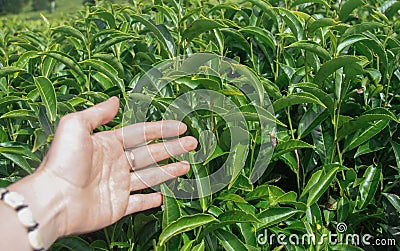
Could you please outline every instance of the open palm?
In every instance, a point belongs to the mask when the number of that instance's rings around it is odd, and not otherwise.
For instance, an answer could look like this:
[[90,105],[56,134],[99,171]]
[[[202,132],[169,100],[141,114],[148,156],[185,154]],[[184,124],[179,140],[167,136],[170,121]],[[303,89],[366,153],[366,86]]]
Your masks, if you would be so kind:
[[[198,142],[192,137],[186,137],[143,146],[142,144],[154,139],[176,137],[186,131],[186,125],[177,121],[163,121],[134,124],[118,130],[101,132],[92,134],[91,131],[97,127],[111,121],[116,114],[119,106],[117,98],[113,98],[83,111],[67,115],[60,122],[50,150],[40,169],[53,180],[57,181],[57,188],[64,198],[62,221],[63,225],[62,234],[66,235],[93,231],[114,223],[125,215],[162,205],[162,197],[159,193],[141,194],[131,194],[131,192],[146,188],[186,173],[189,169],[189,164],[185,162],[174,163],[159,167],[153,165],[164,159],[187,152],[196,148]],[[134,164],[134,173],[126,155],[125,148],[133,148]]]

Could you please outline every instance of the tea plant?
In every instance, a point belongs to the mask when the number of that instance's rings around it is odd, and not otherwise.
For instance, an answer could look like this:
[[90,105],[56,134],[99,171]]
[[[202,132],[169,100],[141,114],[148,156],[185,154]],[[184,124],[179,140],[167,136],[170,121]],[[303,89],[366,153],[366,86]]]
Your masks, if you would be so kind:
[[[94,233],[78,237],[67,237],[56,242],[51,250],[235,250],[372,250],[374,246],[363,243],[329,242],[328,233],[343,237],[347,234],[372,235],[371,243],[378,239],[395,241],[388,248],[399,251],[400,176],[400,134],[398,125],[400,116],[399,27],[399,4],[395,1],[326,1],[322,0],[270,1],[253,0],[241,2],[155,0],[151,3],[134,1],[129,5],[114,5],[108,2],[86,7],[68,21],[44,20],[27,23],[16,20],[2,20],[3,28],[0,32],[0,163],[0,186],[5,186],[34,171],[47,151],[59,119],[64,114],[80,110],[113,96],[119,96],[123,107],[128,103],[130,93],[143,73],[159,63],[177,56],[205,52],[233,59],[244,65],[258,77],[272,102],[277,126],[276,133],[269,135],[276,145],[271,161],[260,179],[252,185],[249,175],[260,147],[260,138],[265,132],[258,127],[260,121],[251,116],[253,105],[238,88],[211,77],[187,78],[173,83],[176,88],[170,88],[169,92],[152,96],[153,113],[148,115],[151,120],[161,119],[160,110],[175,99],[192,90],[213,90],[225,95],[244,112],[251,144],[248,148],[230,148],[230,133],[219,114],[198,111],[186,122],[194,135],[207,128],[216,135],[216,147],[205,163],[193,165],[188,177],[211,174],[225,162],[230,151],[241,161],[233,162],[232,168],[245,166],[229,185],[215,194],[198,199],[180,199],[165,195],[163,208],[124,218],[116,224]],[[276,239],[259,241],[266,234],[303,235],[315,236],[317,242],[293,243],[286,239],[284,244]],[[123,126],[123,109],[113,121],[98,131]],[[163,187],[164,194],[170,194],[167,187]]]

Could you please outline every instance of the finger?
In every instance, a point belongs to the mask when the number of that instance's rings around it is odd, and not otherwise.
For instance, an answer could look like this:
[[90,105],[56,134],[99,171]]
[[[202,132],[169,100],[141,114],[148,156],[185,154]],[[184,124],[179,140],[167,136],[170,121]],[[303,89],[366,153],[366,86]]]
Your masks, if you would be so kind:
[[117,137],[123,145],[125,149],[134,147],[140,144],[144,143],[148,141],[162,138],[166,138],[175,137],[180,135],[186,132],[187,128],[185,124],[179,121],[171,120],[162,120],[164,121],[151,122],[147,122],[139,123],[131,125],[115,130],[115,133]]
[[197,141],[194,137],[189,136],[185,137],[160,143],[151,144],[137,148],[131,151],[134,157],[134,168],[142,168],[153,164],[165,159],[175,156],[177,156],[195,149],[197,146]]
[[99,126],[105,124],[109,122],[114,118],[118,111],[119,105],[119,101],[117,97],[112,97],[105,101],[82,111],[75,113],[75,117],[76,116],[85,123],[90,131],[93,130]]
[[190,164],[185,161],[183,162],[174,163],[159,167],[154,167],[134,172],[131,175],[131,183],[130,190],[135,191],[147,188],[177,177],[186,174],[190,169]]
[[161,193],[153,193],[149,194],[139,194],[131,195],[129,198],[128,205],[126,210],[125,215],[129,215],[137,212],[146,210],[151,208],[155,208],[161,206],[163,201],[163,198]]

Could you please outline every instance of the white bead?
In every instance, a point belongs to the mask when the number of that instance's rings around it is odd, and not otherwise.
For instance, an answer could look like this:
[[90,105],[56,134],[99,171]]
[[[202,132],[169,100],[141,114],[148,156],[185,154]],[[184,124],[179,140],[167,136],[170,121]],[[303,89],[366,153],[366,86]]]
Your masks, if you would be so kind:
[[24,197],[21,195],[15,192],[10,192],[6,194],[5,194],[4,198],[4,202],[10,206],[15,209],[18,207],[23,205],[24,201]]
[[33,215],[30,209],[28,208],[24,208],[19,211],[18,212],[18,218],[20,222],[21,222],[23,226],[28,227],[26,228],[32,227],[36,225],[36,223],[33,219]]
[[37,229],[28,233],[28,239],[30,244],[32,248],[36,249],[40,249],[43,248],[43,243],[42,238],[38,230]]
[[7,192],[7,189],[3,188],[0,188],[0,197],[1,197],[3,193]]
[[7,189],[0,187],[0,199],[3,198],[3,194],[7,192]]

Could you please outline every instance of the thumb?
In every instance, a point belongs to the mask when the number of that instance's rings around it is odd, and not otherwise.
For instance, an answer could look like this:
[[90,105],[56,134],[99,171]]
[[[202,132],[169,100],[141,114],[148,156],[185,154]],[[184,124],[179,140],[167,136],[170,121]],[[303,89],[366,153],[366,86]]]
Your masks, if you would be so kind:
[[95,129],[96,128],[101,125],[103,125],[111,121],[116,115],[118,111],[119,105],[119,101],[117,97],[112,97],[107,100],[103,102],[84,110],[77,113],[80,119],[86,123],[90,131]]

